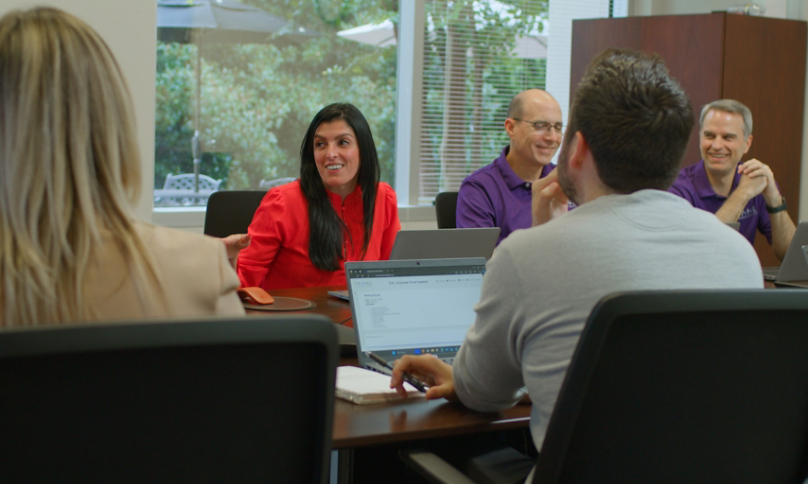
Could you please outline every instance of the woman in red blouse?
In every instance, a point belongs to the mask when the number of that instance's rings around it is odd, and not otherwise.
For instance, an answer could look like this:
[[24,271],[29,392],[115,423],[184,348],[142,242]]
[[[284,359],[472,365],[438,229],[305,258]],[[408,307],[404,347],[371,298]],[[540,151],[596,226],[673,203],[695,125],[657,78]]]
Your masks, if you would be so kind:
[[400,229],[395,192],[388,184],[379,181],[380,171],[376,149],[368,122],[356,107],[347,103],[336,103],[325,107],[314,116],[301,146],[301,163],[300,178],[294,182],[271,189],[264,198],[248,230],[251,240],[250,245],[239,254],[238,271],[243,287],[257,286],[267,290],[294,287],[345,285],[344,261],[357,260],[385,260],[389,258],[396,233]]

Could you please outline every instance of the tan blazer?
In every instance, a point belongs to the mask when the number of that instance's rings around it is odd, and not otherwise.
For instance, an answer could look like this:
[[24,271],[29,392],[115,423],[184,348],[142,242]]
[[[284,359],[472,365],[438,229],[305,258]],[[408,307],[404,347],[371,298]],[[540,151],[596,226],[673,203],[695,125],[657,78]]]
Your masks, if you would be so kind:
[[154,260],[163,288],[165,307],[160,297],[161,289],[151,286],[144,288],[143,295],[138,293],[120,252],[111,240],[101,249],[88,270],[88,297],[95,301],[99,320],[205,316],[214,315],[245,315],[244,309],[236,293],[239,283],[238,277],[227,259],[225,247],[221,240],[193,233],[137,222],[136,228]]

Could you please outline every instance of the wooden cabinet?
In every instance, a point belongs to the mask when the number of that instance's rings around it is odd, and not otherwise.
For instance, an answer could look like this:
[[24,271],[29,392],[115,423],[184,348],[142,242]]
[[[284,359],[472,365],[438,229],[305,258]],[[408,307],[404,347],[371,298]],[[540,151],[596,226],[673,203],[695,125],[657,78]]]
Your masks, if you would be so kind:
[[[731,98],[741,101],[751,109],[754,118],[752,147],[744,159],[757,158],[771,166],[782,193],[788,201],[790,215],[796,222],[798,213],[803,127],[803,111],[805,91],[806,41],[806,22],[720,13],[713,14],[578,20],[573,21],[570,99],[589,62],[596,54],[609,47],[623,47],[657,53],[663,57],[672,75],[679,80],[690,97],[697,119],[703,105],[716,99]],[[700,161],[698,122],[694,128],[682,166]],[[759,235],[755,245],[763,265],[779,264],[765,238]]]

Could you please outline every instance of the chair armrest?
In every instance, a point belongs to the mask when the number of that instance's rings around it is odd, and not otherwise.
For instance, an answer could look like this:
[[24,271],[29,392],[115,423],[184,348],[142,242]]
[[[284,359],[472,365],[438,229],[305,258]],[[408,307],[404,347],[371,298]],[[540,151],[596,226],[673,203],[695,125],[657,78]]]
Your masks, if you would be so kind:
[[452,466],[447,462],[435,454],[427,451],[417,450],[402,450],[399,454],[401,459],[409,466],[415,470],[420,475],[435,484],[475,484],[475,482]]

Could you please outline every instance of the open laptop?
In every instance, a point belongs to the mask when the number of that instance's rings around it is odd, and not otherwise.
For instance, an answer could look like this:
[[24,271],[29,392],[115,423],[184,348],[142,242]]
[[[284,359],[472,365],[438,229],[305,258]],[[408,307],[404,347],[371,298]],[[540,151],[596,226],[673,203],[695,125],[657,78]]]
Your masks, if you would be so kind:
[[[808,287],[808,253],[808,222],[800,222],[796,229],[795,233],[788,248],[785,256],[779,268],[775,267],[767,267],[763,269],[764,273],[764,279],[774,281],[776,285],[799,287]],[[802,281],[796,284],[795,281]]]
[[500,227],[486,227],[482,228],[468,228],[417,230],[400,230],[397,234],[390,257],[391,260],[481,257],[489,260],[497,243],[500,231]]
[[474,306],[479,299],[485,266],[485,258],[462,258],[456,259],[407,260],[397,261],[346,262],[346,275],[350,296],[354,330],[356,335],[357,355],[360,366],[387,374],[391,373],[367,356],[365,352],[372,352],[391,363],[403,355],[430,354],[451,363],[475,317]]
[[[444,229],[426,230],[401,230],[397,234],[389,260],[456,258],[483,257],[487,260],[490,258],[496,246],[500,231],[499,227],[479,228]],[[345,301],[350,301],[349,290],[332,290],[327,293],[331,296]]]

